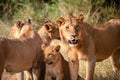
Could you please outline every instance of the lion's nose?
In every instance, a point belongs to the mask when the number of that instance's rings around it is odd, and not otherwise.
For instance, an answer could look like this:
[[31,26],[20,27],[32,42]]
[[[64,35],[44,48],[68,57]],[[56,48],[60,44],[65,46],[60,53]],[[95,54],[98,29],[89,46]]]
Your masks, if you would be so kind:
[[74,38],[77,36],[75,35],[70,35]]

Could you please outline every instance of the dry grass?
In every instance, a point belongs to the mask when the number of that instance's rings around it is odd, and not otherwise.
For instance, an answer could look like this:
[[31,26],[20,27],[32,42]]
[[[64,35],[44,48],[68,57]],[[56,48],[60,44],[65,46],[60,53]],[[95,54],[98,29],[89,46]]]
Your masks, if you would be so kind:
[[[94,78],[96,78],[93,80],[118,80],[118,75],[117,74],[113,72],[111,62],[110,64],[110,59],[107,59],[101,62],[97,62],[96,65],[95,70],[95,74]],[[85,61],[80,61],[79,75],[80,74],[84,79],[85,77],[85,72],[86,74],[85,67]]]
[[9,22],[4,22],[0,20],[0,36],[3,37],[7,37],[9,34],[11,28],[11,24],[7,23]]

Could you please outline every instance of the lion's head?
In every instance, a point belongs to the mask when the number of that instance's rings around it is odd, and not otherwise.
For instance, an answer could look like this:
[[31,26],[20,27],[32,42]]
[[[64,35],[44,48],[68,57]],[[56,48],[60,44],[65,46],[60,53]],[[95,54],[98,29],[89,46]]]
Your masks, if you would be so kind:
[[62,17],[61,17],[56,20],[58,24],[60,27],[59,28],[61,40],[65,43],[69,44],[69,46],[77,46],[79,44],[83,44],[84,40],[86,36],[86,34],[85,29],[84,29],[86,25],[83,21],[84,18],[82,14],[79,15],[81,16],[76,17],[71,14],[67,14],[69,15],[66,17],[66,19]]
[[11,39],[15,39],[19,38],[20,32],[23,26],[27,24],[31,24],[31,20],[29,18],[28,20],[22,21],[17,21],[12,28],[9,36]]
[[18,38],[29,38],[34,36],[37,35],[33,28],[32,23],[31,25],[31,20],[29,18],[28,21],[23,23],[21,24],[23,24],[19,32]]
[[19,33],[22,26],[21,21],[17,21],[12,28],[10,33],[9,36],[11,39],[15,39],[18,38]]
[[44,50],[45,60],[44,58],[45,63],[50,64],[48,65],[56,63],[59,59],[60,55],[59,49],[60,51],[60,46],[59,45],[55,46],[47,46],[43,45],[42,48]]
[[49,20],[45,21],[45,22],[42,27],[38,30],[38,34],[39,34],[43,41],[43,42],[47,43],[46,42],[53,40],[51,39],[60,39],[59,33],[59,29],[56,24],[55,24]]

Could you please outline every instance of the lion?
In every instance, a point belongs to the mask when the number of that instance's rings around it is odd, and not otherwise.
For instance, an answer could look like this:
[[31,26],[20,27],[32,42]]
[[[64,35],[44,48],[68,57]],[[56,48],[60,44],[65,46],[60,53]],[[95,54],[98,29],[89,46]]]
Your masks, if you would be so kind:
[[[31,24],[31,20],[29,19],[23,21],[17,21],[12,28],[8,38],[9,37],[10,39],[19,39],[19,36],[20,36],[20,32],[24,24],[27,24],[27,23]],[[17,76],[16,77],[17,79],[19,79],[19,80],[24,80],[25,79],[25,80],[32,79],[33,78],[33,75],[30,68],[30,70],[24,71],[24,72],[21,72],[16,74]],[[26,38],[25,35],[24,38]],[[24,75],[25,73],[26,75]],[[26,28],[26,29],[28,29]],[[26,76],[26,75],[28,75]]]
[[[49,20],[45,21],[45,22],[42,27],[38,30],[39,37],[41,38],[42,44],[40,44],[41,46],[44,42],[44,44],[49,45],[53,38],[54,39],[60,39],[59,30],[60,29],[56,26],[58,25],[56,25],[52,22]],[[20,23],[20,22],[21,21],[17,22],[17,26],[16,23],[12,28],[11,32],[10,33],[10,38],[15,39],[19,39],[21,29],[23,24],[27,23],[25,22],[30,22],[28,21],[30,20],[26,21]],[[41,74],[39,73],[38,76],[40,74],[41,75],[40,78],[41,80],[45,79],[43,77],[44,72],[43,74],[44,70],[44,66],[42,70],[41,68],[42,71],[41,72],[40,70]],[[28,72],[25,71],[24,73],[27,75]],[[36,73],[38,73],[39,72],[37,69]],[[14,33],[19,33],[17,35]],[[42,66],[44,63],[41,63]],[[38,65],[40,65],[39,62]],[[27,77],[29,76],[24,76]]]
[[46,45],[50,45],[50,44],[53,39],[57,39],[60,40],[59,29],[57,25],[49,20],[48,20],[46,21],[45,21],[43,25],[38,31],[39,36],[41,37],[42,43],[44,43]]
[[[70,78],[70,74],[69,65],[68,61],[66,61],[60,52],[60,45],[52,46],[54,45],[47,46],[46,47],[44,43],[42,46],[42,48],[44,51],[45,58],[44,59],[46,66],[45,80],[52,80],[50,79],[55,80],[72,80]],[[79,79],[78,80],[80,79],[79,75],[78,74]]]
[[[50,20],[46,20],[42,26],[42,28],[41,26],[38,30],[38,33],[42,41],[42,43],[47,44],[45,45],[50,45],[50,43],[53,39],[57,39],[60,40],[59,29],[57,25],[51,21]],[[21,21],[23,22],[20,21],[16,22],[18,23],[13,25],[15,26],[13,26],[9,35],[9,36],[11,39],[15,39],[19,38],[21,29],[23,24],[26,24],[24,23],[29,22],[29,20],[25,20],[27,21]]]
[[[61,39],[63,43],[67,45],[68,49],[68,57],[70,64],[70,68],[71,80],[77,80],[77,74],[79,67],[79,60],[85,60],[86,62],[86,80],[93,80],[94,71],[95,67],[95,63],[98,62],[102,61],[115,54],[113,53],[120,48],[120,36],[119,38],[120,32],[120,20],[114,19],[109,21],[103,25],[102,24],[103,28],[95,28],[89,24],[83,21],[84,18],[83,15],[81,15],[77,17],[71,13],[65,18],[61,17],[56,20],[59,26],[59,30]],[[117,62],[119,61],[116,56],[116,60],[113,59],[114,63],[116,63],[116,65],[119,65],[119,66],[115,66],[118,70],[119,71],[120,71],[120,67],[120,63]],[[120,56],[120,53],[118,53],[119,54]]]
[[9,37],[11,39],[15,39],[19,38],[20,30],[22,29],[23,25],[27,23],[31,23],[31,20],[29,19],[22,21],[17,21],[12,28],[10,32]]
[[0,47],[1,45],[0,51],[1,57],[3,54],[3,58],[1,58],[2,63],[1,61],[0,64],[0,78],[2,73],[3,73],[3,69],[6,68],[7,71],[10,72],[16,73],[19,72],[30,69],[31,68],[36,65],[37,61],[41,58],[42,59],[41,57],[43,52],[42,53],[41,46],[38,44],[42,44],[41,41],[41,40],[37,32],[33,30],[32,25],[31,23],[25,23],[24,25],[23,23],[21,30],[19,34],[21,36],[17,37],[20,39],[13,39],[1,38],[0,41]]
[[[51,42],[53,39],[57,39],[60,40],[59,30],[58,26],[51,21],[49,20],[47,20],[47,22],[46,20],[40,29],[38,29],[38,33],[40,38],[42,42],[41,46],[43,44],[47,45],[46,46],[51,44]],[[41,65],[42,67],[42,69],[40,73],[40,80],[44,80],[45,68],[46,67],[42,65],[46,65],[45,64],[43,61]],[[39,62],[38,65],[40,65]],[[38,72],[37,69],[36,72]],[[38,76],[39,76],[39,75],[38,74]]]
[[[19,34],[19,26],[17,25],[20,25],[20,21],[18,21],[16,25],[15,23],[14,26],[13,26],[9,35],[10,38],[13,39],[17,39]],[[14,35],[13,36],[13,34],[14,34]]]

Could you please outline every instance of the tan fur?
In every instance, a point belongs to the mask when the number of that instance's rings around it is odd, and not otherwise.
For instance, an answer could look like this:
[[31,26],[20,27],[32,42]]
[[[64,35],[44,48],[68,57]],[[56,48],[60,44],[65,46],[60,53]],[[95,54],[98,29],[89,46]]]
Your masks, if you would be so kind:
[[[70,76],[70,72],[69,65],[68,61],[66,61],[60,52],[60,46],[58,45],[54,46],[50,45],[52,46],[47,46],[43,45],[42,47],[44,51],[45,59],[44,60],[46,64],[46,67],[45,80],[52,80],[50,79],[55,80],[71,80]],[[78,79],[76,80],[81,80],[81,78],[78,74]]]
[[[15,73],[18,72],[30,69],[33,65],[34,67],[34,63],[35,65],[36,63],[41,56],[42,54],[39,53],[43,51],[41,50],[40,49],[41,46],[38,44],[41,44],[41,41],[38,34],[32,29],[32,25],[27,23],[26,24],[25,23],[21,29],[19,39],[8,39],[6,38],[0,39],[1,40],[0,43],[3,43],[1,44],[0,45],[1,46],[5,46],[1,48],[4,48],[2,49],[0,54],[3,55],[4,53],[4,59],[2,59],[2,63],[3,61],[4,63],[0,65],[0,67],[4,66],[7,70],[7,71]],[[3,68],[1,68],[0,73],[2,73]]]
[[18,27],[21,25],[18,25],[22,23],[19,21],[16,23],[15,23],[10,32],[9,37],[11,39],[17,39],[20,32],[20,28]]
[[20,32],[24,24],[29,24],[30,23],[31,25],[31,21],[32,20],[28,19],[24,21],[17,21],[12,28],[10,32],[9,37],[11,39],[15,39],[19,38]]
[[[106,59],[113,54],[113,52],[120,48],[120,20],[115,20],[117,19],[111,20],[106,23],[101,27],[97,28],[95,28],[91,26],[87,23],[83,22],[83,18],[75,17],[72,15],[68,15],[70,16],[65,19],[63,18],[58,18],[57,21],[60,26],[59,31],[60,29],[60,32],[61,40],[67,45],[69,49],[68,50],[68,54],[69,60],[71,64],[70,71],[71,69],[71,79],[73,80],[77,80],[77,76],[76,76],[79,66],[79,60],[83,60],[87,61],[86,68],[86,80],[93,80],[94,70],[95,66],[95,62],[104,60]],[[118,61],[115,63],[118,63],[119,59]],[[120,68],[120,66],[119,67],[116,68]],[[120,65],[120,63],[118,64]]]
[[[46,21],[43,25],[38,31],[40,37],[42,41],[41,40],[42,44],[40,44],[41,46],[44,42],[45,45],[49,45],[52,39],[56,39],[60,38],[59,34],[59,30],[57,26],[56,28],[56,25],[50,21],[48,21],[50,20]],[[20,24],[19,22],[19,25],[17,21],[17,25],[16,23],[14,27],[13,25],[13,27],[10,34],[10,38],[16,39],[14,38],[20,38],[20,35],[24,36],[25,37],[27,37],[28,34],[26,34],[23,35],[23,33],[26,33],[26,32],[28,28],[26,26],[26,29],[24,31],[21,31],[21,26],[20,28],[21,25],[22,25],[26,23],[27,22],[21,22],[21,24],[20,26]],[[40,69],[34,69],[35,72],[38,76],[37,76],[39,80],[39,76],[40,77],[40,80],[43,80],[44,74],[44,65],[43,67],[44,63],[43,62],[41,63],[38,62],[37,66],[38,64],[38,67],[36,68],[40,67],[38,68]],[[23,32],[20,34],[20,31]],[[14,34],[19,33],[16,35]],[[42,65],[42,69],[41,67]],[[25,73],[27,73],[26,71]],[[38,75],[42,75],[40,76]],[[28,77],[27,75],[26,77]]]
[[[12,28],[10,33],[9,36],[10,39],[19,39],[20,37],[20,32],[23,33],[21,30],[22,29],[24,24],[29,24],[27,23],[31,24],[31,20],[29,19],[25,21],[17,21]],[[21,72],[16,74],[17,79],[21,80],[25,80],[32,79],[33,78],[32,74],[33,74],[31,71],[31,69],[23,72]],[[26,30],[28,29],[26,28],[25,30],[23,28],[25,34],[25,31]],[[26,37],[24,36],[24,38],[28,38]],[[25,74],[25,75],[24,76],[24,74]]]
[[56,46],[48,46],[44,47],[45,61],[46,65],[46,69],[45,80],[52,80],[50,79],[57,80],[71,80],[70,77],[69,67],[68,63],[63,57],[59,51],[60,50],[60,46],[58,45]]
[[46,44],[44,45],[49,45],[52,39],[59,39],[60,38],[59,33],[59,29],[56,24],[55,24],[49,20],[45,22],[42,27],[38,30],[38,34],[39,34],[42,40],[42,43]]

